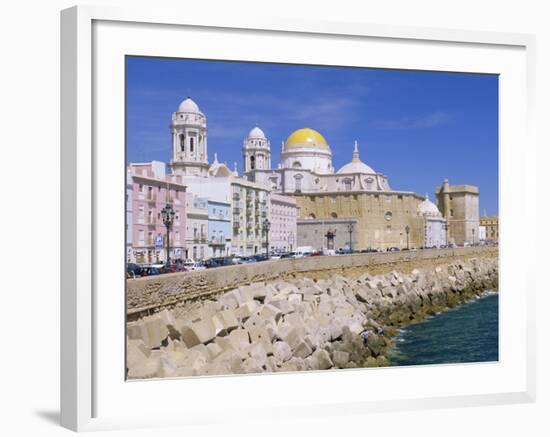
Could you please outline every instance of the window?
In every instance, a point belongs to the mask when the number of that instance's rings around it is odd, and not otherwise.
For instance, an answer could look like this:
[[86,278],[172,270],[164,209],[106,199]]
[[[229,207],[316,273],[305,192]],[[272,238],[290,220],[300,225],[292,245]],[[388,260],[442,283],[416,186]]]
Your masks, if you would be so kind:
[[293,168],[300,168],[302,167],[300,162],[299,161],[295,161],[292,165]]
[[344,181],[344,187],[346,191],[351,191],[352,187],[352,183],[351,179],[347,178]]
[[181,152],[185,152],[185,138],[184,134],[180,134],[179,136],[180,146],[180,150]]
[[338,217],[337,213],[333,212],[331,214],[331,218],[338,218]]
[[250,167],[252,170],[255,169],[255,158],[256,157],[252,156],[250,158]]

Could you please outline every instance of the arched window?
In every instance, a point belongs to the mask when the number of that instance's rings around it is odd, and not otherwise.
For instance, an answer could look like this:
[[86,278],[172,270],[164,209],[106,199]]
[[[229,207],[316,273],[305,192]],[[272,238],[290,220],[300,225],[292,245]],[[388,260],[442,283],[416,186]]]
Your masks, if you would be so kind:
[[299,161],[295,161],[292,165],[293,168],[300,168],[302,167],[300,162]]
[[190,152],[194,152],[194,139],[192,136],[190,139]]
[[309,214],[308,218],[311,219],[315,219],[316,217],[314,213],[310,213],[312,214]]
[[331,214],[331,218],[338,218],[338,217],[337,213],[333,212]]
[[179,136],[180,146],[180,151],[183,152],[185,151],[185,136],[184,134],[180,134]]
[[250,167],[252,170],[255,169],[255,158],[256,157],[252,156],[250,158]]

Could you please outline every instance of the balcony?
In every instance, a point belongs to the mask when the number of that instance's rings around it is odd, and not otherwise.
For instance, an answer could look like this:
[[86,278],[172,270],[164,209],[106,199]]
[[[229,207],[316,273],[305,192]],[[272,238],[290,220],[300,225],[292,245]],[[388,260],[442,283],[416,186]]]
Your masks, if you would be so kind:
[[152,193],[148,193],[146,197],[147,202],[153,203],[156,202],[157,198],[156,194],[153,191]]
[[207,241],[207,235],[205,234],[196,234],[195,236],[194,234],[193,241],[195,243],[206,243]]
[[150,227],[156,227],[157,223],[157,220],[154,218],[152,218],[147,221],[147,226]]
[[226,237],[213,237],[209,240],[209,244],[212,246],[225,246],[226,241],[225,238]]

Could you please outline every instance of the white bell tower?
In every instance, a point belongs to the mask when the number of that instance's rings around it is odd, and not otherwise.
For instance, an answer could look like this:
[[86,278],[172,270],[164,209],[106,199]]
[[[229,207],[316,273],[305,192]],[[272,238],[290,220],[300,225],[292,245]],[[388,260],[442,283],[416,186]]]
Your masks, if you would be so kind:
[[172,120],[170,125],[172,138],[172,159],[170,163],[170,167],[175,174],[179,174],[185,176],[207,176],[209,165],[207,151],[207,128],[206,117],[200,110],[197,104],[188,96],[179,106],[177,111],[172,114]]
[[257,126],[252,129],[244,140],[243,145],[243,166],[245,174],[259,170],[267,170],[271,169],[271,154],[270,143],[262,130]]

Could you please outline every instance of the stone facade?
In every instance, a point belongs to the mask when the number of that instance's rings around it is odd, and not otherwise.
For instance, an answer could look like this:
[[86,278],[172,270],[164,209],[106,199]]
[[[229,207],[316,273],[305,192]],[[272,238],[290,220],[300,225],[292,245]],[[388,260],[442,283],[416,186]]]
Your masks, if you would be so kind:
[[447,242],[461,245],[475,243],[479,242],[479,188],[472,185],[449,185],[449,181],[445,179],[444,183],[436,188],[436,193],[437,205],[443,216],[447,221],[448,226],[447,231]]
[[498,241],[499,237],[499,225],[498,216],[482,216],[480,219],[480,228],[483,228],[484,232],[484,240],[494,242]]
[[[298,246],[311,245],[320,250],[326,247],[326,239],[323,231],[326,227],[330,220],[339,219],[343,222],[355,221],[354,241],[353,250],[376,249],[385,250],[392,247],[407,248],[407,240],[410,249],[424,246],[424,221],[418,212],[418,206],[425,198],[414,193],[406,192],[389,191],[382,193],[365,192],[335,193],[324,193],[295,195],[301,214],[301,219],[299,223],[298,240]],[[301,229],[314,229],[306,224],[308,220],[315,220],[320,223],[317,227],[317,241],[313,244],[307,244]],[[343,247],[348,245],[349,237],[346,230],[342,239]],[[307,236],[307,242],[312,242],[311,231]],[[340,230],[337,235],[343,235]],[[338,236],[337,247],[340,240]],[[335,225],[340,222],[336,220]],[[407,236],[407,226],[409,231]]]

